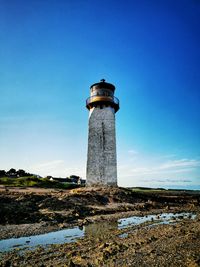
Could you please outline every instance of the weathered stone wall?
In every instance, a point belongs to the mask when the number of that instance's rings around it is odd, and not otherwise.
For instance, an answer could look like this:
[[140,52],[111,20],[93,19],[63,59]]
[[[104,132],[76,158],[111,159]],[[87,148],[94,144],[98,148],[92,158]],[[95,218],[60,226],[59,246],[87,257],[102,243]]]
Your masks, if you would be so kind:
[[117,173],[116,150],[115,123],[115,112],[113,108],[109,107],[105,107],[101,108],[99,107],[95,107],[90,110],[89,123],[88,151],[87,162],[87,178],[86,182],[88,186],[105,186],[109,185],[113,186],[117,186]]

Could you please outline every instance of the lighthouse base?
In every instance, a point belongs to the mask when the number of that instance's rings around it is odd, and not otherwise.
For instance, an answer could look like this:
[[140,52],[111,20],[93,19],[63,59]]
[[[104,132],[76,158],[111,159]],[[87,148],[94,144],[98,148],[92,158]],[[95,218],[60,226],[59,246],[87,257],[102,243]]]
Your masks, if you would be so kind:
[[115,112],[114,108],[110,107],[95,107],[90,110],[89,121],[89,129],[88,146],[87,165],[86,186],[117,186],[117,172],[116,149],[115,124]]

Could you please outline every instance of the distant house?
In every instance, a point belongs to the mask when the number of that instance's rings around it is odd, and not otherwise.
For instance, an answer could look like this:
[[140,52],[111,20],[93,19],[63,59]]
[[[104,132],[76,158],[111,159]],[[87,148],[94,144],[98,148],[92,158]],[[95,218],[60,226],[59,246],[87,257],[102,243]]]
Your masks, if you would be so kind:
[[84,179],[80,179],[80,183],[81,185],[85,185],[86,184],[86,180]]
[[58,177],[60,178],[54,177],[50,177],[49,179],[50,181],[54,181],[62,183],[68,182],[68,178],[62,178]]
[[62,183],[69,183],[81,185],[85,185],[86,181],[85,179],[79,178],[81,177],[74,175],[69,176],[71,177],[64,178],[58,177],[60,178],[49,176],[46,177],[51,181],[56,181]]
[[80,180],[81,178],[80,177],[75,175],[72,175],[69,177],[72,183],[76,184],[80,184]]

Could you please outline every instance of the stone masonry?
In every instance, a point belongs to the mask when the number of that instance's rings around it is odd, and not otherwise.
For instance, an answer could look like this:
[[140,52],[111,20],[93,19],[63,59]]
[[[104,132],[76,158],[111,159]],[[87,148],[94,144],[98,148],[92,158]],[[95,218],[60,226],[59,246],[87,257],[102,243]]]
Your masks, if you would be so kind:
[[115,121],[115,111],[113,107],[102,107],[98,106],[91,108],[89,116],[89,130],[88,145],[87,168],[87,186],[105,186],[103,185],[117,186],[117,171],[116,148]]

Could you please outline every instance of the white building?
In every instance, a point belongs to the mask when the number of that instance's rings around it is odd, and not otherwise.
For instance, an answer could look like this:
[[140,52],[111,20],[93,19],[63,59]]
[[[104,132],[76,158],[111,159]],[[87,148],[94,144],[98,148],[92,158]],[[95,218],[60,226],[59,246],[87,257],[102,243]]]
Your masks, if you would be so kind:
[[115,114],[119,109],[119,100],[114,96],[115,86],[109,83],[105,82],[105,80],[102,80],[98,83],[93,84],[90,88],[90,96],[86,102],[86,106],[89,111],[89,127],[88,144],[87,167],[86,182],[87,186],[117,186],[117,168],[116,145],[115,122]]

